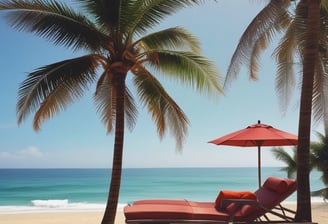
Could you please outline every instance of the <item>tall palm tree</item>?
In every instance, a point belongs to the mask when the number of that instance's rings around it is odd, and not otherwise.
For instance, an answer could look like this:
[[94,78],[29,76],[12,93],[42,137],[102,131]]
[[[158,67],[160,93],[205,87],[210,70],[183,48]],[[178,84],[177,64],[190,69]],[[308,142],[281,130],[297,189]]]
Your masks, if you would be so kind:
[[[303,0],[300,2],[301,8],[304,8],[306,17],[301,16],[301,20],[296,22],[306,21],[305,25],[306,29],[304,39],[304,51],[302,55],[302,60],[303,68],[300,109],[298,136],[297,171],[298,190],[297,197],[297,212],[295,217],[296,221],[312,221],[310,191],[310,182],[309,178],[310,168],[309,164],[310,152],[310,139],[311,127],[312,109],[313,91],[315,90],[314,85],[317,59],[319,58],[318,51],[319,47],[320,13],[320,4],[321,0]],[[301,23],[300,27],[305,23]]]
[[[324,75],[326,71],[326,57],[318,63],[319,58],[322,58],[319,52],[320,48],[317,46],[323,47],[326,56],[326,41],[321,42],[320,34],[320,19],[326,22],[326,19],[320,17],[320,4],[321,0],[304,0],[296,1],[295,11],[293,17],[291,14],[291,0],[271,0],[267,6],[255,17],[242,36],[238,45],[234,53],[226,76],[225,87],[234,79],[237,77],[242,64],[249,66],[249,74],[252,79],[256,80],[259,67],[258,65],[260,53],[264,50],[273,39],[277,33],[286,32],[275,53],[278,62],[277,83],[276,87],[282,99],[282,105],[286,105],[289,99],[291,87],[294,85],[293,68],[293,59],[295,55],[300,56],[303,65],[302,70],[303,74],[302,79],[301,99],[299,123],[299,130],[297,174],[298,187],[297,208],[296,221],[302,221],[304,220],[311,221],[311,210],[309,180],[309,152],[312,103],[313,101],[314,118],[322,119],[322,114],[328,117],[323,111],[325,107],[322,103],[328,98],[325,88],[326,79]],[[321,33],[326,37],[325,30]]]
[[[48,40],[56,45],[62,45],[75,50],[82,49],[86,54],[82,56],[46,65],[31,72],[19,88],[19,99],[17,105],[18,122],[20,123],[30,114],[35,112],[33,126],[35,130],[39,130],[41,124],[55,115],[72,103],[81,98],[92,83],[96,83],[94,99],[102,121],[106,126],[108,132],[115,132],[111,180],[106,209],[102,220],[103,224],[114,223],[118,201],[121,178],[125,121],[129,128],[133,128],[136,120],[137,107],[130,89],[129,84],[133,84],[142,105],[146,106],[156,125],[159,136],[163,137],[168,128],[177,140],[177,148],[180,149],[187,132],[188,119],[181,109],[165,90],[155,75],[159,73],[177,79],[182,83],[195,88],[200,92],[211,94],[221,93],[217,70],[212,63],[201,55],[198,39],[181,27],[175,27],[151,33],[146,33],[165,18],[183,7],[201,3],[201,0],[149,0],[145,1],[127,0],[81,0],[77,1],[85,12],[78,12],[64,4],[53,0],[9,0],[0,2],[0,9],[6,13],[9,24],[16,29],[33,33]],[[127,79],[127,75],[132,75],[132,79]]]

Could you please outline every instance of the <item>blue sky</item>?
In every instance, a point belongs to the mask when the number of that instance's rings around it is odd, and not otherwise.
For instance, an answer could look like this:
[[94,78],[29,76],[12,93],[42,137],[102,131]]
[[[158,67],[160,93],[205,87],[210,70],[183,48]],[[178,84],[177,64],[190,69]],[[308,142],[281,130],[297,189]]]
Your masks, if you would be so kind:
[[[169,133],[160,141],[156,132],[156,128],[146,110],[140,108],[136,127],[132,132],[126,131],[125,141],[123,167],[216,167],[239,166],[257,166],[257,148],[245,148],[216,146],[206,142],[213,139],[255,123],[259,120],[263,123],[269,124],[279,129],[297,134],[298,128],[299,107],[298,105],[299,95],[297,91],[291,104],[284,115],[279,107],[278,97],[274,89],[275,63],[271,56],[273,46],[262,55],[260,73],[260,79],[255,82],[248,80],[247,67],[242,69],[237,79],[224,94],[216,99],[210,99],[203,95],[199,95],[193,90],[169,81],[164,82],[165,86],[187,115],[190,121],[189,132],[184,145],[182,154],[175,151],[175,140]],[[111,167],[113,146],[113,134],[108,135],[96,112],[92,97],[94,87],[79,101],[44,124],[39,132],[34,132],[32,126],[32,115],[21,125],[17,126],[16,111],[17,94],[19,83],[23,81],[28,73],[41,66],[82,54],[60,47],[56,47],[42,39],[34,36],[30,33],[18,32],[10,28],[1,18],[0,23],[1,40],[0,45],[0,64],[1,68],[0,97],[0,168],[27,168],[90,167],[94,168]],[[233,1],[226,0],[215,3],[209,1],[203,5],[190,8],[180,11],[163,22],[158,29],[176,26],[182,26],[198,37],[202,44],[203,54],[208,58],[213,61],[224,78],[230,59],[242,33],[252,19],[265,4],[260,1]],[[270,147],[262,148],[262,166],[282,166],[281,162],[275,160],[270,151]],[[322,131],[322,126],[313,126],[312,140],[315,140],[314,131]],[[284,147],[288,150],[292,147]]]

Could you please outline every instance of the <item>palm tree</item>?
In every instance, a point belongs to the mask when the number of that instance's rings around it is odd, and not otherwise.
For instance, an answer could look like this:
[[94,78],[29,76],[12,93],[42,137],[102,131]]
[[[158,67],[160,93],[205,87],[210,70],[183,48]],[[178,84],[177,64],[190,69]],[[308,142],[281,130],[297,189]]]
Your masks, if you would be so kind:
[[286,164],[286,167],[281,168],[281,170],[287,172],[287,177],[290,178],[294,178],[297,170],[297,165],[296,161],[297,157],[297,146],[293,147],[293,156],[292,156],[286,151],[281,147],[274,147],[272,150],[272,152],[276,159],[282,161]]
[[[300,106],[299,129],[298,138],[299,136],[297,159],[297,173],[298,189],[296,221],[311,221],[311,210],[309,180],[309,156],[310,134],[312,107],[313,101],[314,118],[322,119],[324,104],[327,94],[324,90],[326,81],[322,81],[328,79],[319,72],[318,68],[322,67],[320,70],[325,72],[326,57],[319,63],[316,62],[323,56],[319,54],[319,50],[324,50],[325,57],[327,54],[326,47],[326,41],[322,42],[320,30],[320,20],[327,22],[325,17],[321,18],[320,13],[324,12],[325,6],[320,12],[320,0],[299,0],[296,6],[295,15],[291,16],[290,12],[291,0],[271,0],[267,6],[255,17],[242,36],[240,41],[234,53],[226,76],[225,87],[234,79],[237,77],[241,65],[245,64],[249,66],[250,77],[255,80],[257,79],[259,57],[260,53],[264,50],[273,38],[276,33],[285,32],[285,34],[275,53],[278,63],[277,83],[276,87],[284,105],[288,104],[288,96],[290,96],[290,87],[294,85],[294,80],[292,66],[293,57],[298,54],[301,58],[303,69],[302,84]],[[321,33],[326,37],[326,32]],[[319,44],[324,49],[318,48]]]
[[[309,178],[310,168],[309,164],[310,152],[310,137],[311,129],[312,107],[312,101],[315,94],[313,94],[316,67],[317,59],[319,58],[318,51],[319,47],[320,13],[320,4],[321,0],[302,0],[300,4],[302,9],[304,7],[306,17],[300,16],[301,20],[296,22],[306,21],[305,26],[306,28],[304,40],[304,51],[302,55],[302,59],[303,68],[301,96],[298,136],[297,171],[298,190],[297,197],[297,212],[295,217],[296,221],[312,221],[310,191],[310,182]],[[302,22],[300,26],[303,26]]]
[[[159,73],[176,79],[189,86],[194,87],[200,92],[211,94],[221,93],[217,70],[212,63],[201,55],[198,39],[181,27],[175,27],[147,34],[146,31],[154,27],[166,17],[184,7],[201,3],[201,0],[150,0],[146,1],[124,0],[91,0],[77,1],[85,11],[82,13],[54,0],[36,0],[32,1],[20,0],[11,1],[0,1],[0,9],[7,13],[7,20],[11,26],[17,29],[33,33],[48,40],[56,45],[61,45],[76,50],[82,49],[85,55],[47,65],[31,72],[19,88],[19,99],[17,105],[18,122],[21,123],[30,113],[35,112],[33,126],[36,131],[40,129],[41,124],[55,115],[72,103],[81,98],[92,83],[96,83],[94,100],[102,121],[106,126],[108,132],[115,132],[111,180],[106,209],[102,220],[103,224],[114,223],[118,201],[122,168],[125,121],[128,128],[133,128],[136,120],[137,108],[128,84],[133,84],[140,99],[141,104],[147,108],[156,125],[159,136],[163,137],[168,128],[176,138],[177,148],[181,149],[183,141],[187,133],[188,119],[181,109],[165,90],[155,75]],[[127,79],[127,75],[133,75],[131,79]]]
[[[328,185],[328,139],[327,135],[324,135],[318,132],[317,131],[317,135],[320,141],[311,142],[310,147],[310,160],[309,162],[310,166],[310,170],[316,169],[322,172],[321,180],[327,187]],[[284,162],[287,165],[280,170],[286,171],[289,178],[293,177],[297,172],[297,147],[294,147],[292,156],[286,151],[281,147],[276,147],[271,150],[276,159]],[[328,199],[328,187],[318,190],[311,191],[311,196],[321,196],[325,199]]]
[[[317,132],[317,135],[319,139],[319,141],[311,143],[311,162],[316,169],[320,171],[321,171],[322,174],[321,179],[326,186],[328,186],[328,136]],[[311,193],[313,194],[311,195],[318,196],[322,196],[326,199],[328,199],[328,187],[327,187]]]

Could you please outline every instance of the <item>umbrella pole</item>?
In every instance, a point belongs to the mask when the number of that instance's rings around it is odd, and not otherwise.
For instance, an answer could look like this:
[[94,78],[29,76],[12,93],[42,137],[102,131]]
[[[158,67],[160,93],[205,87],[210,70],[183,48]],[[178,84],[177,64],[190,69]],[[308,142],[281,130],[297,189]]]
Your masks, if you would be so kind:
[[261,148],[262,147],[258,146],[258,179],[259,189],[261,186]]

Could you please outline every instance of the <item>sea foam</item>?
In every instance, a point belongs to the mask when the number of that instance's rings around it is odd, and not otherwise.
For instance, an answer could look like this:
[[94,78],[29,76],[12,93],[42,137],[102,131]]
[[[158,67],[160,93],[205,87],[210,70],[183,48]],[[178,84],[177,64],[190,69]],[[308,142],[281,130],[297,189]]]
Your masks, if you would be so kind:
[[[84,202],[71,202],[67,199],[59,199],[55,200],[51,199],[52,200],[32,200],[30,205],[22,206],[0,206],[0,214],[16,213],[20,213],[53,212],[64,212],[85,211],[104,211],[105,207],[105,204],[90,203]],[[118,211],[123,211],[123,207],[127,204],[118,204]]]
[[67,198],[63,200],[33,200],[31,201],[32,205],[36,207],[47,208],[61,208],[74,207],[78,205],[77,203],[69,203]]

